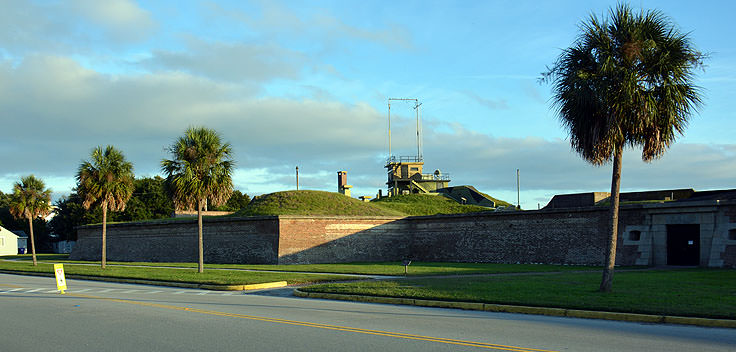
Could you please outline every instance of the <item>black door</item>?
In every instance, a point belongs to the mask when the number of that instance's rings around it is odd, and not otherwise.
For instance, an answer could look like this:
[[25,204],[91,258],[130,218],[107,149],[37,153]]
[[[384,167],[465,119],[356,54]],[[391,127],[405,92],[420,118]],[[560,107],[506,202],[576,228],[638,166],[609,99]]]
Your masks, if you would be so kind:
[[667,225],[667,265],[695,266],[699,265],[700,258],[700,243],[699,245],[700,233],[699,224],[680,224],[676,225]]

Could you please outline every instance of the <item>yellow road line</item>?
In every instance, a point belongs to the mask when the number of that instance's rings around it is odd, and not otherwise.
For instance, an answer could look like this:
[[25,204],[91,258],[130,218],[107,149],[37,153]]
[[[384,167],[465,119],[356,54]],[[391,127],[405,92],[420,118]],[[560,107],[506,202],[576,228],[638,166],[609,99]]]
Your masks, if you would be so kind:
[[381,336],[441,343],[456,345],[477,347],[496,350],[500,350],[520,352],[555,352],[549,350],[528,348],[522,347],[463,340],[417,335],[386,331],[357,328],[344,326],[289,320],[285,319],[264,317],[232,313],[214,311],[170,305],[166,305],[154,303],[141,302],[130,300],[94,296],[70,293],[69,296],[110,301],[114,302],[131,304],[143,306],[175,310],[218,316],[246,319],[250,320],[309,327]]
[[23,286],[20,286],[12,284],[0,284],[1,287],[5,287],[18,288],[23,288]]

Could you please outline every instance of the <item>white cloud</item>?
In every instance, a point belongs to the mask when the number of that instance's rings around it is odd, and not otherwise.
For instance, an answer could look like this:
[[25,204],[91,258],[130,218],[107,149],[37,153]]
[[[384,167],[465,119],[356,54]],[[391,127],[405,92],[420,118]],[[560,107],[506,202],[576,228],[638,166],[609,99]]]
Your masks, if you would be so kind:
[[302,70],[309,62],[305,55],[299,52],[283,48],[273,44],[259,44],[212,42],[207,42],[197,38],[188,38],[186,41],[187,49],[183,51],[154,50],[151,56],[140,63],[144,66],[152,69],[179,70],[219,80],[236,82],[247,81],[259,82],[268,81],[276,78],[297,79],[300,75]]
[[475,93],[468,91],[464,94],[480,105],[493,110],[504,109],[508,109],[508,102],[504,99],[491,99],[482,97]]
[[72,8],[84,18],[100,28],[109,36],[115,40],[128,41],[135,41],[143,39],[150,35],[157,25],[149,12],[139,7],[134,1],[124,0],[107,0],[103,1],[95,0],[75,0],[70,2]]
[[149,13],[128,0],[108,0],[104,1],[88,0],[79,0],[56,2],[42,2],[38,3],[26,1],[0,0],[0,22],[2,26],[0,33],[0,46],[10,56],[22,55],[26,53],[92,53],[97,50],[92,48],[97,44],[103,44],[107,47],[136,42],[148,38],[158,26]]
[[297,13],[293,10],[276,2],[261,2],[257,8],[249,11],[232,8],[225,8],[216,4],[209,4],[208,9],[213,16],[221,20],[228,18],[235,22],[240,23],[268,38],[278,38],[284,40],[303,40],[308,42],[310,46],[319,45],[326,49],[333,49],[336,41],[343,40],[377,44],[392,49],[411,50],[415,48],[411,34],[407,29],[396,23],[379,23],[373,28],[363,28],[346,23],[325,9],[314,8],[304,13]]
[[[337,170],[347,170],[354,195],[375,195],[378,188],[385,188],[385,172],[382,158],[386,155],[385,114],[364,103],[347,104],[333,101],[277,98],[259,98],[255,91],[239,85],[224,83],[183,73],[165,73],[125,76],[106,75],[84,68],[70,58],[38,55],[29,57],[18,65],[0,64],[0,117],[4,136],[0,143],[0,159],[3,163],[0,173],[0,190],[7,193],[18,175],[32,173],[53,180],[55,192],[71,189],[76,168],[95,146],[111,144],[121,149],[134,164],[137,175],[158,174],[160,159],[167,157],[165,148],[190,125],[203,125],[217,130],[233,145],[237,164],[235,186],[251,194],[295,188],[294,167],[300,166],[300,188],[334,190]],[[522,196],[524,208],[534,208],[543,197],[573,191],[607,191],[610,187],[610,166],[593,167],[571,152],[568,142],[531,137],[521,138],[501,138],[475,132],[462,125],[425,121],[423,141],[426,173],[438,169],[451,174],[453,185],[469,184],[507,200],[515,199],[515,169],[521,169]],[[642,163],[636,151],[626,151],[624,158],[622,190],[660,189],[692,187],[698,189],[731,188],[736,177],[736,144],[713,145],[677,143],[661,159],[649,164]],[[413,154],[415,141],[410,132],[406,137],[394,139],[394,153]],[[413,132],[413,118],[392,118],[397,135],[402,130]]]

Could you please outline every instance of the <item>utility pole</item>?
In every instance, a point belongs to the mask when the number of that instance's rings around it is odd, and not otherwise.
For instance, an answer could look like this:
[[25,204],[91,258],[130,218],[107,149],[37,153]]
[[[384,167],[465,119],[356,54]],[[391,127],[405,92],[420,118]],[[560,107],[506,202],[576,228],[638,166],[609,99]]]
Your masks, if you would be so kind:
[[296,189],[298,192],[299,188],[299,168],[300,167],[296,166]]
[[517,209],[520,209],[520,172],[518,168],[517,169],[517,205]]

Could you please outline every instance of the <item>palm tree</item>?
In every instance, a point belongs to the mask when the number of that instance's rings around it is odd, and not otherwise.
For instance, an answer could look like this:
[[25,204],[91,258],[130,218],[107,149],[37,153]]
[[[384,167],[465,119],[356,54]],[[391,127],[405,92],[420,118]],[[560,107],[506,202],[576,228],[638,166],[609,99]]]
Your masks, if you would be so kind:
[[162,159],[161,166],[167,177],[167,181],[171,188],[176,209],[190,209],[196,206],[198,222],[198,272],[202,273],[204,269],[202,211],[208,201],[211,205],[215,206],[225,203],[232,193],[232,172],[234,164],[231,158],[232,151],[230,143],[223,143],[219,135],[216,131],[202,127],[190,127],[185,131],[184,135],[176,140],[168,149],[174,159]]
[[14,191],[10,198],[9,211],[16,219],[22,218],[26,218],[29,224],[30,236],[33,265],[36,266],[37,262],[33,226],[33,220],[39,217],[47,216],[51,210],[50,199],[51,201],[51,190],[45,188],[44,182],[33,175],[29,175],[21,178],[20,182],[16,182],[14,186]]
[[104,150],[99,146],[92,150],[90,161],[83,161],[79,168],[76,176],[77,182],[77,192],[83,199],[83,206],[86,210],[98,205],[102,208],[103,217],[102,222],[101,268],[106,269],[106,231],[107,211],[123,211],[134,190],[133,182],[134,178],[132,163],[128,162],[120,151],[109,145]]
[[599,291],[608,293],[611,289],[614,270],[618,227],[619,197],[622,153],[624,147],[642,147],[642,161],[649,162],[661,156],[678,135],[682,135],[689,119],[701,102],[699,89],[693,83],[693,71],[703,65],[704,55],[693,48],[687,35],[680,33],[671,20],[655,9],[634,14],[629,6],[621,4],[609,10],[610,19],[600,19],[593,15],[580,26],[581,32],[576,42],[562,53],[555,63],[543,76],[543,81],[551,82],[554,90],[553,103],[562,124],[568,131],[572,148],[591,164],[600,165],[613,161],[609,234],[606,255],[606,263]]

